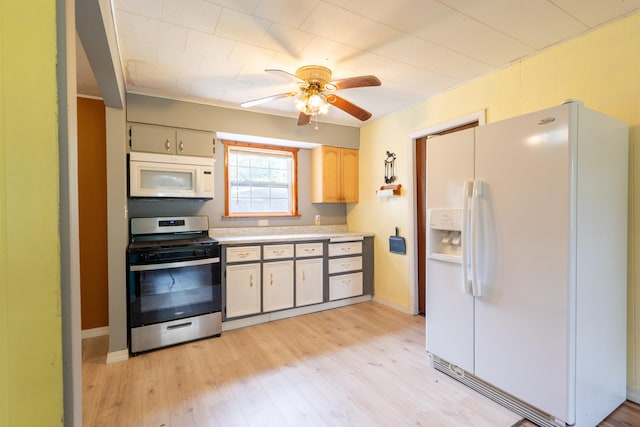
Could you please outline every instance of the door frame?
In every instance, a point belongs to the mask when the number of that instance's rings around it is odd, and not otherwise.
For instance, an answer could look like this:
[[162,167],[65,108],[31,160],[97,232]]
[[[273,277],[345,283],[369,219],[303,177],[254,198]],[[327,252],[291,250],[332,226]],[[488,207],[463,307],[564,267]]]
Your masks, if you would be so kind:
[[[414,315],[419,313],[418,288],[419,279],[418,276],[418,253],[417,249],[418,245],[417,202],[417,195],[415,191],[415,185],[407,186],[408,200],[410,201],[409,212],[410,217],[408,223],[409,225],[408,236],[411,236],[408,242],[408,253],[414,254],[408,258],[409,311]],[[478,111],[443,122],[413,131],[408,134],[407,141],[407,148],[406,152],[410,153],[411,159],[412,177],[416,176],[416,141],[417,139],[440,133],[446,130],[462,126],[477,121],[479,126],[486,124],[486,108]]]

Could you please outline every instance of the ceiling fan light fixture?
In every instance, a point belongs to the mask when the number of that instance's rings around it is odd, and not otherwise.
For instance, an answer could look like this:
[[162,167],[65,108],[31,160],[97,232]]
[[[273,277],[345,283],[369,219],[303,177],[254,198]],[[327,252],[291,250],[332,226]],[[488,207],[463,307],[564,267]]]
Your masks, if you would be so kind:
[[307,115],[312,116],[319,114],[324,114],[328,113],[330,104],[327,101],[326,97],[320,93],[314,92],[312,93],[305,93],[301,94],[295,98],[294,103],[297,110]]

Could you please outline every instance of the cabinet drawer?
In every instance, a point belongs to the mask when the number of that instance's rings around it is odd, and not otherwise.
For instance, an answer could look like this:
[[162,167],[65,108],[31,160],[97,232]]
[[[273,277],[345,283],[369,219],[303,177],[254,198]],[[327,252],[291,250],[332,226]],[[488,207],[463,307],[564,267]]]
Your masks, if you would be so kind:
[[362,253],[362,241],[356,241],[352,242],[330,243],[329,246],[329,255],[330,257],[347,255],[358,254]]
[[329,299],[333,300],[362,295],[363,293],[363,276],[362,272],[333,276],[329,278]]
[[226,262],[228,263],[232,262],[253,261],[260,260],[261,257],[260,252],[260,246],[245,246],[241,247],[226,247]]
[[263,249],[264,250],[263,259],[267,260],[274,259],[293,258],[293,244],[286,244],[284,245],[265,245]]
[[339,258],[329,260],[329,274],[346,272],[351,271],[362,270],[362,256],[357,257]]
[[295,252],[296,258],[319,256],[323,255],[323,242],[316,242],[314,243],[296,244]]

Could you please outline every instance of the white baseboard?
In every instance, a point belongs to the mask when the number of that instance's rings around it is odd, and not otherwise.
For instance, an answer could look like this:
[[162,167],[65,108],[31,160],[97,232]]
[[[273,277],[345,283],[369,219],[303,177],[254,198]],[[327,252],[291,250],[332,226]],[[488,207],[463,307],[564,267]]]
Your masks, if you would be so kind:
[[627,385],[627,399],[633,402],[640,404],[640,388],[632,386]]
[[404,313],[412,315],[413,314],[411,310],[407,307],[401,305],[390,301],[385,299],[380,298],[374,295],[373,300],[374,302],[379,303],[388,307]]
[[128,349],[123,349],[125,350],[121,350],[112,352],[108,352],[107,356],[106,361],[107,364],[119,362],[128,360],[129,356],[129,352]]
[[107,326],[103,326],[105,327],[101,327],[95,328],[82,330],[81,334],[81,338],[84,339],[97,337],[102,336],[109,335],[109,327]]

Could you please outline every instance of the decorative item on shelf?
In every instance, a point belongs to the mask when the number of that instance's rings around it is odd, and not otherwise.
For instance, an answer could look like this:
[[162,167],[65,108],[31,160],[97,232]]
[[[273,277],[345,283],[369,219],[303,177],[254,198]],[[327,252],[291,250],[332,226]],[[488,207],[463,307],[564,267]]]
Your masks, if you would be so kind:
[[384,162],[385,166],[385,184],[389,184],[393,183],[396,179],[395,172],[395,166],[396,154],[388,151],[386,153],[387,156]]
[[380,187],[380,188],[376,193],[379,198],[389,197],[396,196],[401,194],[401,184],[388,184]]

